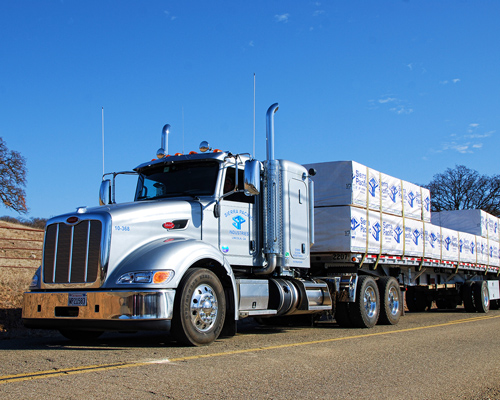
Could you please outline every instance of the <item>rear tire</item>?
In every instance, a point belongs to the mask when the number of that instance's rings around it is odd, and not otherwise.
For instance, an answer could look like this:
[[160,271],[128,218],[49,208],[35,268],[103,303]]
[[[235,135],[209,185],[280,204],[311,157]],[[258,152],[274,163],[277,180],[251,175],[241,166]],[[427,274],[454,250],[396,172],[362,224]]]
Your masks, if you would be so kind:
[[220,334],[224,324],[226,309],[226,304],[224,291],[221,283],[216,275],[211,270],[200,268],[194,268],[187,271],[182,279],[177,291],[174,304],[174,314],[172,322],[172,335],[182,344],[193,346],[199,346],[208,345],[215,341]]
[[402,296],[399,283],[394,277],[382,277],[378,279],[377,284],[379,290],[381,302],[380,307],[380,315],[378,323],[384,325],[395,325],[398,323],[403,311],[403,307]]
[[375,326],[378,320],[380,313],[380,297],[377,284],[373,278],[369,276],[359,276],[358,279],[356,293],[356,301],[349,304],[348,309],[350,318],[354,326],[360,328],[371,328]]
[[475,281],[473,287],[473,293],[475,306],[475,310],[480,313],[488,313],[490,306],[489,293],[488,286],[486,281]]

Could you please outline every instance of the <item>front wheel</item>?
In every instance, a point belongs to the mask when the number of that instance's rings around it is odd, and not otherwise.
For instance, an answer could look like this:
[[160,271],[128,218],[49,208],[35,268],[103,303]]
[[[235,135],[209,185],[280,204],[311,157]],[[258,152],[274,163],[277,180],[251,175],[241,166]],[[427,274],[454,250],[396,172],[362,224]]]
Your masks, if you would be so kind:
[[176,296],[174,307],[174,316],[172,322],[172,332],[175,338],[180,342],[186,345],[202,346],[210,344],[216,340],[220,334],[225,320],[226,304],[224,291],[221,283],[215,274],[208,269],[194,268],[186,272],[179,286]]

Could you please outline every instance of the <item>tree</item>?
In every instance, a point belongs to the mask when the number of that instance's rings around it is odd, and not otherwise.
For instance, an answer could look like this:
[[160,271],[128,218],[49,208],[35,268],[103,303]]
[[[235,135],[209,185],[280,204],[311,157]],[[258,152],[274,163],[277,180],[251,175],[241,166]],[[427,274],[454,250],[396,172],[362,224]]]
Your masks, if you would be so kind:
[[26,175],[27,171],[25,158],[18,152],[9,150],[1,137],[0,138],[0,199],[4,206],[20,213],[27,213],[26,196],[24,189],[26,185]]
[[454,169],[449,168],[443,173],[436,174],[428,185],[423,185],[431,191],[432,211],[454,210],[467,209],[481,209],[493,215],[500,217],[500,175],[494,175],[490,177],[486,175],[481,175],[476,171],[468,168],[462,165],[456,165]]

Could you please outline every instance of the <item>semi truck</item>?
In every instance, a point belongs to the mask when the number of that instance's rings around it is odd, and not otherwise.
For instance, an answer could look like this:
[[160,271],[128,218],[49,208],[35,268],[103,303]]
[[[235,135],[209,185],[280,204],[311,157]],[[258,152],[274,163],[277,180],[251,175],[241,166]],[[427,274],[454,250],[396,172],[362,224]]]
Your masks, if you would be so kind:
[[[364,205],[351,199],[342,205],[325,202],[323,194],[335,190],[335,175],[328,172],[329,163],[307,167],[274,157],[274,119],[278,106],[277,102],[266,111],[266,160],[261,162],[249,154],[238,154],[211,148],[208,142],[202,142],[198,151],[168,155],[165,151],[170,125],[162,129],[161,146],[154,159],[137,166],[133,171],[104,174],[99,193],[100,206],[78,208],[73,212],[51,218],[46,224],[42,263],[23,298],[23,322],[27,328],[55,329],[71,340],[95,339],[106,331],[164,330],[181,344],[197,346],[209,345],[220,336],[235,335],[238,320],[252,317],[263,323],[312,324],[316,321],[335,321],[343,327],[371,328],[378,324],[397,324],[405,310],[405,297],[408,311],[423,311],[435,304],[440,308],[452,308],[463,304],[468,312],[485,312],[499,304],[498,242],[495,256],[472,260],[449,258],[423,251],[411,253],[409,244],[389,249],[382,245],[372,245],[373,238],[388,238],[388,213],[371,209],[368,192],[383,194],[383,183],[370,180],[370,171],[349,176],[348,191],[356,184],[367,193]],[[115,197],[116,177],[125,173],[138,175],[134,201],[117,204]],[[409,239],[431,237],[424,224],[433,225],[417,216],[410,220],[421,224],[419,234],[400,211],[402,235]],[[364,234],[362,240],[353,236],[357,229]],[[438,233],[437,243],[444,243],[443,235]],[[394,223],[390,231],[401,235]]]

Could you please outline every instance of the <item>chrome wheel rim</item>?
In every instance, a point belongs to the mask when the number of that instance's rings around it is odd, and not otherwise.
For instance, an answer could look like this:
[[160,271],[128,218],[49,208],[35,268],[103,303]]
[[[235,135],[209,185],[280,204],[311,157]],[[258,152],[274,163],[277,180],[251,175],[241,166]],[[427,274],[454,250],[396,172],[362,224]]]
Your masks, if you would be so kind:
[[395,287],[391,287],[389,291],[388,292],[388,302],[389,308],[391,315],[396,316],[399,312],[399,307],[400,305],[399,300],[399,296],[398,291]]
[[209,285],[204,284],[198,286],[193,293],[190,304],[190,310],[192,325],[200,332],[207,332],[214,326],[218,313],[218,301],[214,289]]
[[370,287],[367,287],[364,292],[364,307],[366,311],[366,313],[369,318],[373,318],[376,314],[377,306],[377,301],[376,294],[374,288]]
[[488,308],[489,302],[489,292],[487,286],[483,286],[483,299],[484,307],[487,308]]

